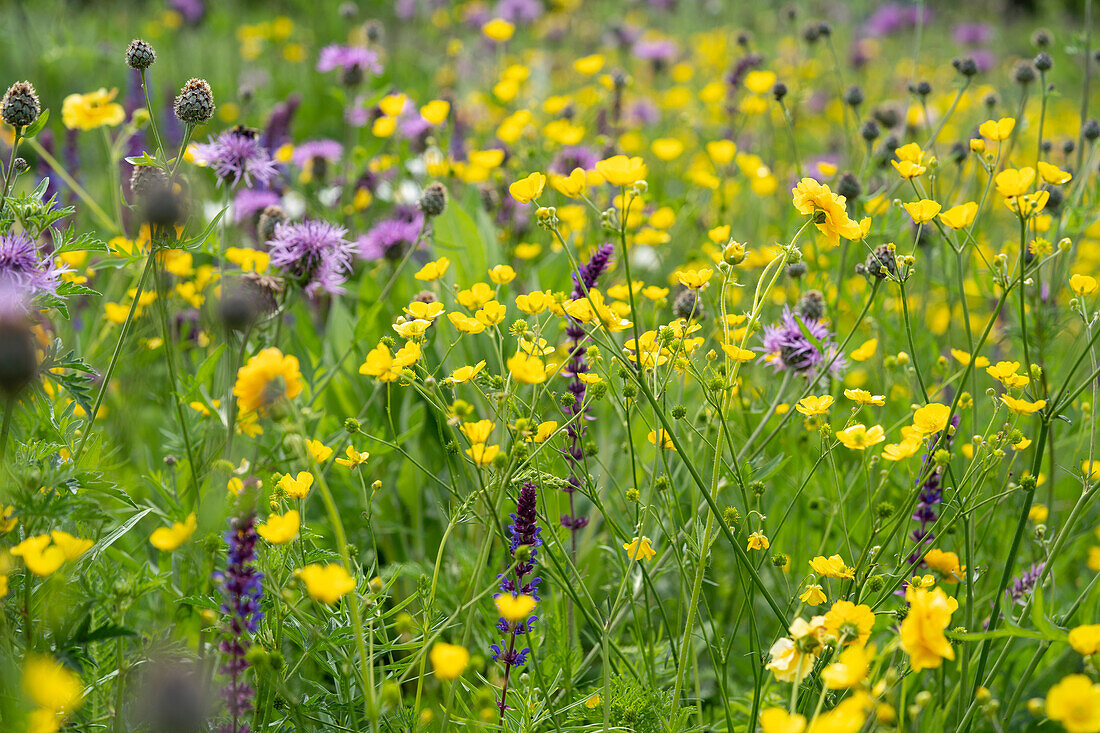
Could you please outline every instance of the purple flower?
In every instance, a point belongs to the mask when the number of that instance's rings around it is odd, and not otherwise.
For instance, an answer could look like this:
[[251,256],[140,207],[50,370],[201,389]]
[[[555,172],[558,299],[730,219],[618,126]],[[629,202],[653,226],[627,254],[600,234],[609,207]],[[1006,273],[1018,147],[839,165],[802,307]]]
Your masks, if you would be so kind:
[[[514,566],[508,573],[499,576],[501,594],[508,593],[514,596],[526,595],[538,600],[538,589],[541,579],[537,577],[526,578],[534,572],[538,547],[542,544],[541,529],[537,524],[537,488],[534,483],[525,482],[520,489],[516,512],[511,515],[513,522],[508,528],[511,539],[509,550]],[[499,619],[497,629],[507,636],[507,646],[504,639],[498,644],[490,645],[494,661],[500,661],[506,666],[500,701],[497,705],[503,715],[508,708],[506,701],[510,671],[523,665],[529,653],[529,647],[516,651],[516,637],[528,633],[537,616],[532,616],[524,621],[510,622],[504,618]],[[522,558],[516,554],[521,547],[527,548]]]
[[0,235],[0,283],[24,292],[28,299],[41,292],[55,293],[60,283],[61,274],[70,270],[56,266],[51,256],[40,256],[34,243],[24,232]]
[[334,44],[325,47],[321,50],[316,68],[318,72],[326,72],[339,69],[345,72],[351,71],[360,73],[369,72],[376,75],[383,71],[376,52],[368,48],[356,46],[343,46]]
[[543,15],[544,9],[541,0],[498,0],[494,16],[508,21],[515,24],[531,23]]
[[320,159],[332,163],[339,161],[343,154],[343,145],[337,141],[330,139],[319,139],[321,140],[308,141],[296,146],[291,157],[291,161],[300,168],[304,168],[315,160]]
[[992,33],[989,25],[982,23],[962,23],[954,27],[952,35],[955,42],[964,45],[980,45],[986,43],[991,39]]
[[561,175],[569,175],[574,169],[579,168],[586,170],[593,170],[599,158],[593,151],[588,148],[580,146],[572,146],[561,149],[549,166],[550,170]]
[[417,240],[424,225],[423,214],[413,208],[407,211],[398,211],[396,216],[380,221],[365,234],[359,237],[357,243],[359,257],[369,262],[384,258],[395,259],[403,255],[406,247],[413,245]]
[[923,457],[919,476],[927,475],[922,484],[917,487],[919,492],[919,501],[911,519],[919,523],[919,527],[913,530],[910,536],[919,545],[908,558],[911,565],[923,564],[924,551],[921,546],[932,542],[935,534],[928,528],[938,520],[937,508],[942,501],[942,467],[933,466],[932,450],[949,449],[952,441],[955,428],[959,426],[959,414],[952,417],[951,428],[941,442],[939,432],[929,437],[929,449]]
[[[565,416],[569,421],[566,428],[570,443],[563,453],[569,468],[569,474],[564,490],[568,493],[570,513],[561,517],[561,525],[571,530],[571,547],[574,557],[576,552],[576,531],[588,525],[588,517],[576,515],[574,503],[574,493],[583,485],[579,473],[584,470],[585,458],[583,444],[585,429],[584,422],[588,419],[587,408],[583,407],[586,387],[580,376],[588,371],[585,342],[586,334],[584,327],[571,317],[567,323],[566,334],[570,341],[569,361],[562,373],[572,378],[568,387],[574,399],[573,404],[562,408]],[[606,242],[596,250],[588,261],[573,277],[574,287],[570,297],[575,300],[587,297],[587,291],[595,287],[600,277],[610,265],[615,246]]]
[[633,45],[633,53],[637,58],[659,64],[667,64],[676,56],[679,51],[678,45],[670,39],[658,39],[654,40],[640,39]]
[[197,161],[212,168],[219,177],[218,185],[227,180],[233,185],[243,181],[246,187],[252,187],[253,181],[260,186],[267,186],[276,175],[278,171],[268,151],[264,148],[257,132],[243,127],[238,126],[215,137],[211,137],[207,143],[196,145],[195,156]]
[[290,141],[290,126],[296,111],[301,101],[300,95],[292,94],[285,101],[275,105],[269,117],[263,140],[264,147],[270,150],[275,150],[284,144]]
[[202,20],[205,13],[205,8],[202,0],[171,0],[170,7],[181,15],[186,22],[191,25],[196,25]]
[[262,595],[262,575],[253,565],[256,559],[255,547],[258,539],[253,514],[230,520],[230,529],[224,536],[228,546],[226,571],[215,574],[215,579],[221,586],[223,600],[221,611],[226,617],[222,627],[223,638],[218,647],[226,658],[221,670],[230,679],[223,691],[231,721],[219,728],[222,733],[249,733],[251,726],[240,721],[252,708],[253,689],[243,681],[243,676],[248,667],[247,655],[251,642],[250,635],[254,633],[263,615],[260,609]]
[[1029,569],[1020,575],[1014,578],[1009,588],[1005,591],[1009,599],[1014,603],[1021,605],[1025,605],[1035,588],[1044,570],[1045,566],[1044,561],[1036,564],[1031,565]]
[[234,198],[233,205],[233,211],[234,221],[239,224],[248,221],[268,206],[280,204],[281,198],[276,192],[264,189],[255,189],[243,188],[238,191]]
[[353,246],[345,238],[347,230],[319,220],[300,221],[276,225],[273,238],[269,240],[270,264],[304,285],[308,295],[314,295],[320,290],[333,294],[344,293],[342,286],[350,274],[352,267]]
[[906,30],[915,26],[919,23],[926,24],[932,19],[932,9],[925,7],[896,3],[887,3],[879,6],[865,22],[863,26],[863,32],[867,35],[874,37],[886,36]]
[[796,374],[810,374],[821,364],[831,361],[830,372],[835,376],[843,373],[847,363],[844,357],[838,355],[838,349],[827,326],[819,320],[809,319],[804,320],[785,307],[780,321],[776,324],[766,326],[762,339],[762,351],[776,371],[791,371]]

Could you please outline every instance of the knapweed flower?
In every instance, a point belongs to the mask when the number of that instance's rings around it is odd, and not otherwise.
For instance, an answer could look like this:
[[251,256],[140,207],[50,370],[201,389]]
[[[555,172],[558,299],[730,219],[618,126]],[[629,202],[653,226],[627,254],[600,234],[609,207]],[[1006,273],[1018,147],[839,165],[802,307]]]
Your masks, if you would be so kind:
[[53,258],[47,255],[40,255],[34,242],[23,232],[0,234],[0,287],[25,301],[39,293],[55,293],[61,282],[61,276],[69,270],[56,265]]
[[430,651],[429,656],[435,676],[442,680],[453,680],[459,677],[468,665],[470,657],[469,651],[464,647],[443,642],[436,642]]
[[[847,364],[846,359],[838,353],[838,349],[827,326],[819,320],[801,318],[785,307],[780,322],[765,327],[762,337],[762,350],[766,355],[765,359],[777,371],[789,371],[801,375],[809,375],[824,363],[830,363],[829,370],[834,375],[842,374]],[[814,340],[807,338],[807,332]]]
[[958,601],[946,595],[939,587],[929,589],[909,585],[906,591],[906,599],[910,605],[908,613],[900,626],[899,632],[902,649],[909,655],[911,668],[916,672],[931,668],[940,668],[943,659],[954,660],[955,656],[953,649],[943,633],[949,624],[953,613],[958,609]]
[[624,544],[623,547],[627,552],[628,558],[633,561],[651,560],[655,557],[656,553],[652,546],[649,537],[635,537],[629,542]]
[[307,592],[313,599],[329,605],[337,603],[343,596],[355,589],[356,581],[343,566],[336,564],[310,564],[296,571],[296,575],[305,585]]
[[344,46],[333,44],[321,49],[316,67],[317,71],[323,73],[335,70],[341,70],[345,83],[351,86],[361,80],[364,73],[381,74],[383,69],[376,52],[368,48],[357,46]]
[[302,382],[298,359],[291,355],[284,355],[278,348],[269,347],[254,356],[238,370],[237,377],[233,392],[242,413],[256,411],[264,415],[282,399],[294,399],[302,391]]
[[218,185],[225,181],[232,185],[241,182],[247,187],[268,185],[278,172],[275,164],[256,131],[238,126],[209,139],[207,143],[197,145],[194,152],[195,161],[200,164],[212,168],[219,178]]
[[175,522],[169,527],[159,527],[151,533],[149,540],[154,547],[163,552],[171,552],[177,549],[192,536],[197,528],[196,514],[192,511],[183,522]]
[[[359,257],[368,262],[381,259],[396,260],[404,257],[410,247],[416,243],[424,230],[426,220],[424,214],[417,210],[398,207],[393,216],[379,221],[367,232],[358,238],[356,245]],[[428,279],[417,273],[417,279],[423,280]],[[446,258],[441,258],[440,263],[450,263]],[[443,264],[441,274],[446,271],[446,264]],[[428,263],[424,268],[429,268],[435,263]]]
[[67,129],[89,130],[104,126],[117,126],[125,120],[126,114],[122,105],[114,102],[118,89],[108,91],[103,88],[86,94],[70,94],[64,99],[62,109],[62,121]]
[[272,239],[268,241],[271,265],[281,270],[304,286],[307,294],[313,295],[322,290],[332,294],[344,293],[342,285],[350,275],[354,248],[345,238],[347,230],[319,220],[307,220],[302,222],[284,223],[276,225]]
[[852,450],[862,450],[885,441],[885,433],[881,425],[875,425],[868,428],[862,424],[857,424],[836,432],[836,436],[844,446]]
[[1070,733],[1095,733],[1100,730],[1100,685],[1091,681],[1088,676],[1081,674],[1073,674],[1063,678],[1048,691],[1045,703],[1045,712],[1047,717],[1059,723]]
[[255,547],[257,539],[253,515],[248,515],[230,520],[230,530],[224,534],[228,547],[226,571],[215,574],[215,580],[220,584],[223,598],[221,611],[225,618],[222,629],[224,636],[218,647],[225,657],[221,672],[230,678],[222,694],[226,700],[231,723],[220,728],[227,733],[248,733],[250,726],[242,720],[252,708],[253,689],[244,681],[243,676],[249,665],[247,656],[251,643],[250,635],[256,632],[257,626],[263,615],[260,609],[262,595],[262,575],[254,566],[256,558]]

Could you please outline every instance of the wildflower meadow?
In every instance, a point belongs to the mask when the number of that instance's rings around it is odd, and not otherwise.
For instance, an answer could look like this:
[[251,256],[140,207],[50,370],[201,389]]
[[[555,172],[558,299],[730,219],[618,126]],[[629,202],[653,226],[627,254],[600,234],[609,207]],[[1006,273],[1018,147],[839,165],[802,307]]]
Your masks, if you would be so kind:
[[449,731],[699,733],[1100,732],[1100,121],[1100,9],[1093,0],[733,3],[722,0],[101,0],[9,0],[0,10],[0,406],[0,732],[244,733]]

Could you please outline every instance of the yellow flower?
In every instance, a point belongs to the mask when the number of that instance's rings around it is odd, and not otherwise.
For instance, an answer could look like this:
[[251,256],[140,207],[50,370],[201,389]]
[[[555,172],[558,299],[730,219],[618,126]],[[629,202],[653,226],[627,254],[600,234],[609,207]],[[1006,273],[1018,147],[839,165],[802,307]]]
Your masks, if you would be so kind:
[[300,529],[300,516],[298,511],[292,509],[282,515],[270,513],[266,522],[256,527],[257,533],[271,544],[284,544],[291,541],[297,537]]
[[647,438],[650,443],[664,449],[675,449],[674,443],[668,433],[662,429],[655,429],[648,432]]
[[264,273],[268,269],[270,257],[268,253],[263,251],[250,248],[230,247],[225,251],[225,256],[228,261],[239,266],[243,272],[254,272],[260,274]]
[[803,603],[810,606],[816,606],[827,602],[827,597],[821,585],[815,583],[807,585],[805,591],[799,596],[799,600]]
[[352,446],[350,445],[346,447],[345,458],[337,458],[336,463],[349,469],[355,469],[369,459],[369,454],[365,452],[361,453]]
[[542,443],[551,437],[556,431],[558,427],[557,421],[542,421],[537,427],[534,434],[528,438],[528,442]]
[[492,463],[500,451],[499,445],[487,445],[483,443],[476,443],[466,450],[466,452],[477,466],[483,467]]
[[667,162],[673,160],[681,155],[684,149],[684,143],[675,138],[658,138],[653,141],[651,145],[651,150],[658,159]]
[[857,424],[836,432],[836,436],[845,447],[854,450],[863,450],[884,441],[886,437],[882,426],[876,425],[868,428],[862,424]]
[[616,155],[596,163],[596,171],[611,185],[623,187],[630,186],[639,181],[644,180],[648,172],[647,167],[642,158],[638,157],[628,157],[624,155]]
[[510,266],[501,264],[493,267],[488,272],[491,281],[497,284],[507,284],[516,278],[516,271]]
[[828,187],[811,178],[803,178],[792,191],[792,203],[801,214],[815,216],[815,225],[826,237],[832,247],[838,246],[840,237],[850,240],[857,240],[863,237],[864,233],[860,223],[853,221],[848,215],[844,198],[833,193]]
[[436,642],[430,651],[429,656],[436,677],[443,680],[454,680],[462,674],[468,664],[470,657],[468,650],[462,646],[449,644],[444,642]]
[[300,471],[295,478],[288,474],[281,477],[278,483],[278,485],[290,499],[302,499],[306,497],[314,482],[315,478],[313,474],[307,471]]
[[1093,683],[1085,674],[1073,674],[1064,678],[1049,690],[1046,697],[1045,710],[1047,717],[1062,724],[1068,733],[1095,733],[1100,730],[1100,684]]
[[850,357],[853,361],[862,362],[868,360],[877,352],[878,340],[873,338],[866,341],[850,353]]
[[254,356],[238,370],[233,392],[238,401],[239,410],[243,413],[258,411],[263,415],[276,403],[284,398],[293,399],[302,391],[302,383],[298,359],[291,355],[284,356],[278,348],[269,347]]
[[842,651],[836,661],[822,671],[822,679],[826,687],[833,690],[842,689],[849,689],[857,686],[867,677],[876,650],[874,645],[866,646],[861,644],[849,646]]
[[450,261],[447,257],[441,257],[434,261],[426,263],[419,271],[414,274],[414,278],[421,281],[429,282],[437,280],[443,277],[449,267]]
[[915,223],[920,224],[930,221],[940,212],[941,206],[938,202],[927,199],[922,199],[916,202],[902,204],[903,206]]
[[303,582],[309,595],[314,599],[327,604],[333,604],[346,594],[356,588],[356,580],[339,564],[310,564],[298,570],[296,574]]
[[1093,276],[1078,274],[1073,274],[1069,279],[1069,283],[1071,288],[1075,294],[1082,297],[1086,297],[1097,292],[1098,286],[1097,280]]
[[605,63],[605,58],[601,55],[595,54],[576,59],[573,64],[574,69],[583,75],[590,76],[599,72],[603,67]]
[[1060,185],[1071,181],[1071,174],[1060,169],[1056,166],[1040,160],[1037,165],[1039,175],[1045,182],[1054,185]]
[[762,710],[760,714],[759,720],[762,733],[803,733],[806,729],[806,718],[798,713],[790,713],[779,706]]
[[521,204],[527,204],[540,196],[544,188],[546,181],[546,177],[542,173],[534,172],[526,177],[516,181],[509,186],[509,191],[512,197]]
[[868,405],[881,406],[885,404],[885,395],[874,395],[866,390],[858,389],[844,389],[844,396],[860,405]]
[[413,301],[403,308],[403,311],[414,319],[431,322],[443,314],[444,308],[444,304],[440,302],[427,303],[420,301]]
[[451,384],[465,383],[471,381],[485,367],[486,363],[483,359],[473,366],[462,366],[456,369],[447,380]]
[[939,587],[929,589],[909,585],[906,590],[906,599],[910,605],[909,612],[900,625],[900,639],[902,648],[910,656],[910,664],[914,672],[940,667],[943,659],[955,660],[955,652],[943,633],[950,622],[951,616],[958,607],[958,601],[946,595]]
[[697,270],[680,270],[675,273],[678,283],[690,289],[695,290],[701,289],[709,280],[713,274],[712,270],[708,268],[701,268]]
[[809,623],[801,618],[796,618],[789,628],[790,636],[778,639],[769,650],[770,659],[765,668],[772,671],[778,681],[799,683],[813,669],[815,660],[821,650],[821,639],[824,628],[822,616],[814,616]]
[[320,464],[326,461],[333,453],[333,449],[324,445],[320,441],[311,439],[307,443],[307,449],[315,461]]
[[61,549],[67,561],[71,561],[77,559],[93,546],[94,543],[90,539],[78,538],[66,532],[58,530],[53,530],[51,534],[54,545]]
[[64,125],[69,129],[89,130],[104,126],[117,126],[125,120],[125,111],[121,104],[113,102],[118,90],[113,88],[109,93],[104,87],[99,90],[85,94],[70,94],[63,100],[62,117]]
[[979,134],[992,141],[999,142],[1006,140],[1012,132],[1015,126],[1015,119],[1006,117],[996,121],[990,120],[982,123],[979,127]]
[[965,566],[961,566],[957,554],[953,552],[946,552],[936,548],[927,552],[924,557],[925,564],[930,568],[939,572],[947,583],[957,583],[964,580]]
[[1068,640],[1072,648],[1078,653],[1084,656],[1089,656],[1100,652],[1100,624],[1091,624],[1076,627],[1069,632],[1068,636]]
[[1013,198],[1021,196],[1028,191],[1035,179],[1035,169],[1028,167],[1018,169],[1005,169],[995,177],[995,184],[998,192],[1005,198]]
[[600,705],[601,699],[599,693],[594,693],[586,699],[584,703],[586,708],[591,710],[596,708]]
[[380,382],[392,382],[399,378],[403,369],[410,366],[418,361],[421,355],[421,348],[416,342],[408,342],[392,356],[386,343],[380,343],[369,352],[364,362],[359,369],[359,374],[376,377]]
[[767,550],[770,546],[770,540],[760,531],[755,531],[749,535],[746,550]]
[[628,558],[633,561],[648,560],[652,560],[656,553],[652,546],[649,538],[644,536],[642,537],[635,537],[629,542],[624,544],[623,547],[627,552]]
[[1042,504],[1036,503],[1029,509],[1028,520],[1039,523],[1046,521],[1049,515],[1049,508]]
[[422,340],[427,332],[427,328],[431,325],[431,321],[420,319],[413,319],[391,325],[393,330],[401,337],[407,340]]
[[18,520],[14,515],[14,506],[10,505],[0,508],[0,535],[9,532],[17,525]]
[[10,549],[10,555],[17,557],[21,557],[29,570],[40,577],[47,577],[56,571],[66,560],[65,553],[60,547],[50,544],[50,535],[43,534],[26,538],[21,542]]
[[727,357],[733,361],[744,363],[753,359],[758,355],[755,352],[732,344],[722,344],[722,348]]
[[514,596],[509,593],[504,593],[496,597],[495,604],[500,616],[511,623],[526,621],[536,605],[536,601],[531,595],[522,595]]
[[171,552],[177,549],[193,535],[197,528],[197,521],[196,514],[192,511],[183,522],[175,522],[169,527],[159,527],[152,532],[149,539],[151,544],[157,549],[163,552]]
[[946,428],[950,414],[950,407],[939,403],[931,403],[915,410],[913,421],[913,425],[916,430],[925,435],[941,432]]
[[818,556],[809,561],[812,570],[819,576],[836,579],[854,579],[854,569],[847,567],[843,559],[838,553],[827,558],[823,556]]
[[24,668],[22,678],[23,689],[37,707],[48,711],[53,714],[69,714],[80,707],[83,700],[84,688],[79,677],[73,672],[52,658],[37,655],[27,658]]
[[1033,402],[1022,399],[1014,398],[1006,394],[1001,394],[1001,401],[1014,413],[1021,415],[1031,415],[1043,409],[1047,405],[1046,400],[1040,400]]
[[449,114],[450,110],[450,103],[444,100],[433,100],[420,107],[419,112],[424,119],[433,125],[437,125],[445,121]]
[[796,404],[796,410],[803,415],[808,416],[824,415],[834,402],[834,398],[830,395],[824,395],[822,396],[809,396],[802,399]]
[[500,18],[495,18],[482,25],[482,31],[484,35],[494,41],[503,42],[508,40],[514,35],[515,27],[512,23]]
[[546,368],[541,359],[526,354],[522,352],[518,352],[507,360],[507,366],[511,375],[516,381],[526,384],[539,384],[545,382],[548,376]]
[[824,616],[824,636],[834,638],[844,644],[857,643],[861,646],[865,644],[869,638],[875,620],[874,614],[869,606],[845,600],[838,600]]
[[978,205],[974,202],[968,202],[953,207],[939,214],[940,221],[950,228],[958,230],[970,226],[973,222],[978,210]]

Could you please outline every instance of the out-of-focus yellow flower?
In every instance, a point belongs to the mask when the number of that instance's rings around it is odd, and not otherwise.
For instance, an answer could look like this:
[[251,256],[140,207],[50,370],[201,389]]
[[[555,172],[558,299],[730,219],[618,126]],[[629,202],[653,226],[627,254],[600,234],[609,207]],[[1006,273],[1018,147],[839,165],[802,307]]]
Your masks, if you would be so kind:
[[515,27],[512,23],[500,18],[495,18],[482,25],[482,31],[484,35],[492,40],[500,42],[504,42],[512,38],[515,31]]
[[902,649],[909,655],[911,666],[916,673],[929,668],[940,668],[943,659],[955,660],[955,652],[943,633],[950,622],[951,616],[958,607],[958,602],[944,593],[940,588],[927,589],[909,585],[906,591],[906,598],[911,608],[899,628]]
[[184,522],[173,522],[170,527],[159,527],[152,532],[149,539],[150,543],[157,549],[163,552],[171,552],[177,549],[193,535],[197,528],[197,520],[196,515],[193,511],[186,518]]
[[238,370],[234,391],[241,412],[259,411],[263,415],[276,403],[284,398],[293,400],[302,391],[302,382],[298,359],[292,355],[284,355],[278,348],[269,347],[254,356]]
[[510,622],[514,623],[527,620],[536,605],[536,600],[530,595],[513,595],[509,593],[503,593],[495,598],[495,604],[501,617]]
[[1100,684],[1094,683],[1084,674],[1073,674],[1064,678],[1048,691],[1045,703],[1045,712],[1047,717],[1059,723],[1070,733],[1094,733],[1100,730]]
[[509,187],[509,191],[512,197],[521,204],[527,204],[536,199],[540,196],[544,188],[546,181],[545,175],[539,172],[534,172],[525,177],[514,182]]
[[310,564],[298,570],[296,574],[306,586],[307,593],[314,599],[326,604],[333,604],[356,587],[356,581],[347,571],[344,567],[338,564]]
[[1081,297],[1087,297],[1097,292],[1098,288],[1097,280],[1092,276],[1080,274],[1075,274],[1070,276],[1069,283],[1071,290],[1077,295]]
[[293,509],[282,515],[270,513],[266,522],[257,526],[256,531],[264,539],[272,544],[284,544],[291,541],[297,537],[300,529],[300,513]]
[[125,111],[122,105],[114,102],[118,89],[107,90],[102,88],[96,91],[85,94],[70,94],[64,99],[62,109],[62,121],[68,129],[90,130],[103,126],[117,126],[125,120]]
[[645,179],[649,170],[641,157],[628,157],[624,155],[616,155],[596,163],[596,171],[611,185],[623,187],[630,186],[637,182]]
[[467,649],[461,646],[437,641],[432,647],[429,656],[436,677],[443,680],[454,680],[462,674],[469,662],[470,655]]

